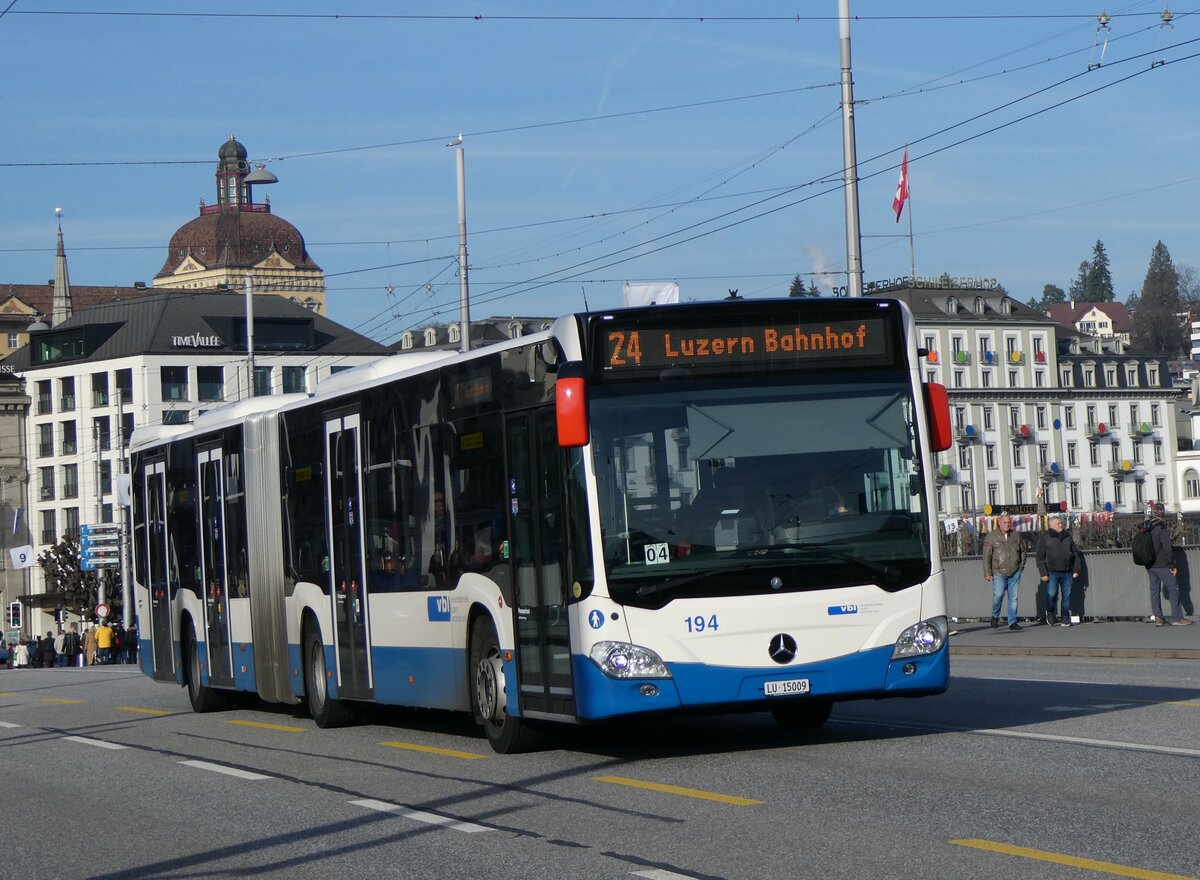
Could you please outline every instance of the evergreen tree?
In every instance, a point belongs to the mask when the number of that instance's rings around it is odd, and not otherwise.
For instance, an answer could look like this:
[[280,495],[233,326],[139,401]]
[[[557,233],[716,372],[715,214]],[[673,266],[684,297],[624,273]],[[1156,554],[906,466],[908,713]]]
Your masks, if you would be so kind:
[[1186,354],[1189,349],[1189,333],[1179,313],[1184,309],[1179,293],[1179,279],[1166,247],[1160,240],[1153,250],[1147,272],[1134,314],[1133,343],[1139,349],[1147,353],[1176,357]]
[[817,285],[813,282],[810,287],[806,287],[805,282],[797,272],[790,285],[788,297],[818,297],[820,293]]
[[1040,308],[1041,311],[1048,311],[1050,306],[1054,304],[1064,303],[1068,300],[1066,294],[1058,285],[1046,284],[1043,289]]
[[1083,302],[1112,302],[1115,297],[1109,264],[1109,260],[1102,242],[1098,239],[1094,247],[1092,262],[1088,266],[1085,283]]
[[1086,260],[1080,263],[1078,275],[1069,288],[1069,297],[1072,302],[1084,302],[1087,289],[1087,282],[1090,265]]
[[[52,545],[42,552],[37,560],[44,572],[47,592],[58,597],[64,607],[84,618],[89,616],[98,600],[98,573],[94,571],[83,571],[81,567],[81,549],[79,544],[65,538],[59,543]],[[119,606],[119,591],[115,596],[110,590],[110,606]]]

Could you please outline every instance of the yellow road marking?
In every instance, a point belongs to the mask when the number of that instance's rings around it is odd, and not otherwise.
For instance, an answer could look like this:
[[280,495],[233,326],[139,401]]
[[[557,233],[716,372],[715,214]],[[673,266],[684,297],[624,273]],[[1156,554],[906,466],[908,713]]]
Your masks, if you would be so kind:
[[1102,702],[1115,703],[1132,703],[1152,705],[1172,705],[1194,707],[1200,707],[1200,701],[1192,700],[1182,700],[1178,701],[1164,700],[1154,700],[1131,698],[1117,698],[1109,700],[1105,700]]
[[470,760],[483,759],[487,757],[486,755],[461,751],[393,741],[383,741],[378,744],[387,747],[414,751]]
[[1071,856],[979,839],[961,839],[949,841],[953,844],[994,852],[1063,865],[1141,880],[1196,880],[1190,877],[1095,860]]
[[286,732],[306,732],[306,728],[294,726],[280,725],[268,723],[245,720],[227,720],[226,723],[243,726],[257,728]]
[[14,697],[18,695],[15,693],[0,693],[0,697]]
[[59,704],[79,704],[83,702],[83,700],[62,698],[46,697],[42,697],[40,701]]
[[633,779],[616,776],[594,776],[595,781],[603,782],[689,797],[740,806],[758,805],[765,802],[736,796],[701,790]]
[[169,715],[171,712],[164,710],[149,709],[129,706],[117,706],[115,708],[121,711],[156,716]]

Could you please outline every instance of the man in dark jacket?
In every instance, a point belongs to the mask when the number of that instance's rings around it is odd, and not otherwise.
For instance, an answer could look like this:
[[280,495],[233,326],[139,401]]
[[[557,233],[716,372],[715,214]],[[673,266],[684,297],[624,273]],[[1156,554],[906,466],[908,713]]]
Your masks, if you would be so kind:
[[993,590],[991,625],[993,629],[998,628],[1004,595],[1008,593],[1007,623],[1010,630],[1016,631],[1022,629],[1017,622],[1018,589],[1022,572],[1026,562],[1027,552],[1019,534],[1012,530],[1012,516],[1002,513],[997,519],[997,528],[989,532],[985,538],[983,548],[983,564],[986,581],[992,584]]
[[[1070,596],[1072,583],[1081,573],[1082,555],[1078,550],[1069,532],[1065,530],[1062,518],[1056,515],[1050,517],[1048,530],[1042,535],[1037,551],[1036,560],[1041,579],[1046,585],[1046,624],[1052,626],[1056,624],[1066,627],[1071,626]],[[1061,591],[1061,615],[1056,618],[1056,601]]]
[[[1189,625],[1195,622],[1182,614],[1174,557],[1174,551],[1170,530],[1165,521],[1165,506],[1160,502],[1155,502],[1152,508],[1152,516],[1143,527],[1149,530],[1154,542],[1155,554],[1154,562],[1147,567],[1152,611],[1152,622],[1159,626],[1174,625]],[[1168,620],[1162,614],[1161,593],[1165,587],[1172,609],[1172,617]]]

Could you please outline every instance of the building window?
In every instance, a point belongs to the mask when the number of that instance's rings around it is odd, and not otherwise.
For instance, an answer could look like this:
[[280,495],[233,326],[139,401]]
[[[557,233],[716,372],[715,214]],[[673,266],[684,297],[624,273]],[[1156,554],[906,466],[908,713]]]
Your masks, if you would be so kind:
[[937,381],[937,374],[935,370],[930,370],[926,372],[926,382],[930,384],[935,384]]
[[78,451],[78,445],[76,424],[74,421],[62,422],[62,440],[61,455],[75,455]]
[[959,468],[965,471],[970,469],[971,462],[971,451],[969,446],[965,445],[961,445],[959,448]]
[[953,380],[955,389],[964,387],[963,380],[964,382],[964,371],[960,369],[953,370]]
[[61,412],[69,412],[74,411],[76,406],[75,391],[76,386],[74,377],[60,379],[61,398],[60,406]]
[[305,367],[300,366],[285,366],[282,368],[283,376],[283,393],[302,393],[307,391]]
[[1032,343],[1035,359],[1041,360],[1040,356],[1044,355],[1044,339],[1040,336],[1032,336]]
[[1127,370],[1127,383],[1129,387],[1137,387],[1137,371],[1136,367],[1129,367]]
[[79,536],[79,529],[80,519],[78,507],[71,507],[64,510],[64,532],[66,537],[75,542],[78,542]]
[[1108,416],[1109,420],[1108,427],[1111,429],[1115,429],[1119,424],[1119,406],[1115,404],[1110,404],[1108,408]]
[[1009,370],[1009,387],[1017,387],[1019,384],[1019,371],[1014,369]]
[[20,334],[16,332],[9,332],[7,338],[9,349],[15,349],[19,347]]
[[63,499],[69,499],[78,498],[78,464],[69,464],[63,466]]
[[1073,481],[1069,483],[1070,506],[1077,509],[1080,505],[1080,487],[1078,481]]
[[1019,429],[1021,417],[1020,407],[1017,405],[1013,405],[1009,407],[1009,426],[1014,432]]
[[57,532],[56,519],[56,510],[42,510],[42,525],[40,539],[42,544],[57,544],[59,539]]
[[1061,384],[1065,387],[1070,387],[1072,383],[1071,367],[1064,367],[1061,371]]
[[1137,480],[1135,483],[1135,503],[1140,508],[1145,503],[1144,488],[1145,485],[1143,480]]
[[37,404],[36,415],[43,415],[50,414],[53,412],[52,391],[52,383],[48,380],[42,380],[37,383]]
[[958,307],[957,299],[952,296],[946,298],[946,313],[952,315],[957,313]]
[[1117,383],[1117,370],[1115,366],[1106,366],[1105,371],[1105,382],[1107,387],[1116,387]]
[[1065,427],[1069,429],[1075,428],[1074,409],[1073,405],[1065,405],[1063,411]]
[[931,335],[924,335],[924,348],[929,352],[933,352],[936,350],[935,343],[935,336]]
[[1124,488],[1122,479],[1118,477],[1113,479],[1113,487],[1114,507],[1119,507],[1123,505]]
[[197,366],[198,401],[220,401],[224,399],[224,382],[222,366]]
[[1044,443],[1040,443],[1038,446],[1038,453],[1039,465],[1044,468],[1048,466],[1049,462],[1048,451],[1048,444]]
[[1103,507],[1102,492],[1102,484],[1100,480],[1092,480],[1092,499],[1093,507],[1099,509]]
[[1143,460],[1143,451],[1142,453],[1143,444],[1135,441],[1133,444],[1133,462],[1136,464],[1141,464]]
[[1086,365],[1083,369],[1083,383],[1085,387],[1094,387],[1095,383],[1095,379],[1094,368]]
[[1140,427],[1139,412],[1139,405],[1133,402],[1130,406],[1130,428],[1136,430]]
[[253,391],[253,396],[269,396],[272,392],[272,367],[268,366],[256,366],[254,369],[253,382],[254,386]]
[[1089,441],[1089,458],[1091,466],[1099,466],[1099,451],[1098,444],[1094,441]]
[[410,331],[406,331],[400,335],[401,350],[408,350],[413,348],[414,344],[414,334]]
[[119,396],[119,402],[125,405],[129,405],[134,402],[133,391],[133,373],[132,369],[127,368],[115,371],[115,383]]
[[188,380],[187,373],[189,369],[185,366],[162,366],[160,370],[161,397],[164,402],[171,401],[188,401]]
[[[1156,479],[1156,500],[1161,501],[1165,501],[1165,479],[1160,477]],[[1200,486],[1198,486],[1198,490],[1200,490]]]
[[93,373],[91,379],[93,405],[98,407],[109,405],[109,385],[107,372]]
[[1085,409],[1087,422],[1089,429],[1095,428],[1097,424],[1096,415],[1096,407],[1092,404],[1088,404]]
[[1156,366],[1147,365],[1147,383],[1151,386],[1158,386],[1158,370]]
[[55,496],[55,483],[54,468],[49,466],[39,467],[39,500],[54,500]]
[[436,328],[427,328],[424,332],[424,342],[425,346],[430,347],[434,346],[436,343]]
[[1163,443],[1159,440],[1155,440],[1153,444],[1153,459],[1155,464],[1163,464]]
[[991,380],[992,376],[991,371],[986,370],[981,373],[981,386],[985,388],[991,388]]
[[1016,482],[1014,485],[1015,503],[1019,504],[1023,504],[1025,500],[1025,482]]
[[952,357],[954,362],[958,362],[960,353],[963,352],[963,345],[964,341],[962,335],[953,335],[951,339]]
[[989,482],[987,485],[988,503],[995,507],[998,501],[998,484],[994,482]]
[[135,424],[133,413],[123,413],[121,419],[121,441],[122,447],[128,447]]
[[985,304],[983,298],[978,296],[975,299],[974,308],[975,314],[981,315],[985,313]]
[[1151,425],[1155,427],[1160,427],[1160,408],[1158,404],[1151,404],[1150,408],[1151,418]]
[[991,468],[995,468],[996,466],[995,444],[985,444],[985,459],[986,467]]
[[1045,387],[1045,370],[1035,370],[1034,373],[1035,383],[1035,387],[1042,388],[1040,387]]
[[980,363],[986,365],[989,361],[988,357],[992,351],[992,341],[990,336],[986,335],[980,335],[979,340]]
[[985,430],[992,430],[994,427],[994,418],[992,406],[985,406],[982,411],[983,415],[983,422]]
[[108,416],[98,417],[93,419],[93,438],[98,451],[108,451],[111,447],[110,420]]
[[53,425],[49,423],[38,425],[39,438],[38,447],[38,456],[44,458],[52,457],[54,455],[53,444]]
[[1069,442],[1066,444],[1067,458],[1067,463],[1068,467],[1074,467],[1078,465],[1077,454],[1077,442]]
[[1037,405],[1035,409],[1036,425],[1039,430],[1046,430],[1046,409],[1044,405]]
[[461,327],[457,324],[451,324],[448,328],[448,341],[451,343],[458,344],[461,340]]
[[1012,449],[1012,456],[1014,469],[1015,468],[1023,467],[1023,452],[1021,444],[1013,444]]
[[112,461],[108,459],[103,459],[100,463],[100,495],[112,494]]
[[960,430],[964,428],[966,421],[966,412],[964,406],[955,406],[954,411],[954,419],[955,427]]

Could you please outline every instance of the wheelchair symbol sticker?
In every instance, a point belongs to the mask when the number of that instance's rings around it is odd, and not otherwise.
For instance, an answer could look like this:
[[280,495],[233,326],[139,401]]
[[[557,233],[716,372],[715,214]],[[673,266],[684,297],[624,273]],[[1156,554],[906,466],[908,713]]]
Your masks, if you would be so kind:
[[604,625],[605,619],[603,613],[598,610],[594,610],[589,614],[588,621],[590,626],[594,629],[599,629]]

